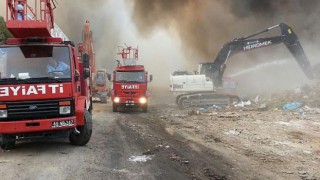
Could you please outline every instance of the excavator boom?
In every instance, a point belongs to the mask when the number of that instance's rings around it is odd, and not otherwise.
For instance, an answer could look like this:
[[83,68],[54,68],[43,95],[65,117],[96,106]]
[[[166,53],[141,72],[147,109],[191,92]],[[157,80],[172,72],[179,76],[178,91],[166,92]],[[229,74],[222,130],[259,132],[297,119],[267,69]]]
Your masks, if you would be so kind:
[[[222,78],[226,67],[226,63],[230,56],[239,52],[252,50],[263,47],[284,43],[288,50],[290,51],[305,74],[309,79],[313,79],[314,77],[313,71],[309,61],[308,60],[300,43],[297,36],[294,32],[291,27],[283,23],[277,25],[258,32],[245,37],[235,39],[225,44],[220,51],[214,62],[212,66],[208,71],[207,76],[213,80],[214,86],[219,87],[222,83]],[[252,37],[256,36],[271,30],[280,26],[281,31],[281,35],[279,36],[260,38],[252,39]]]

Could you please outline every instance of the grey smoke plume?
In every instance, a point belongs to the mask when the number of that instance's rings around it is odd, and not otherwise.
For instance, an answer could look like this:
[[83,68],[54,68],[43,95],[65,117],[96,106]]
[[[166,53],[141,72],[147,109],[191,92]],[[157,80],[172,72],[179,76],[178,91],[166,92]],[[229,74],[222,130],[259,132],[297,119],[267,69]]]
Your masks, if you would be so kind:
[[279,23],[284,22],[292,26],[295,31],[299,32],[299,36],[309,40],[315,41],[319,40],[318,31],[320,27],[317,18],[320,14],[319,5],[320,1],[314,0],[305,1],[301,0],[243,0],[239,1],[235,0],[203,0],[199,1],[195,0],[134,0],[134,5],[132,19],[135,23],[139,31],[143,35],[147,35],[151,34],[153,30],[160,27],[170,30],[177,31],[186,48],[190,49],[204,59],[212,59],[220,48],[225,42],[247,34]]
[[84,0],[70,1],[58,0],[58,4],[56,10],[54,11],[55,15],[55,21],[63,30],[71,40],[77,42],[77,43],[82,42],[82,33],[83,25],[86,20],[90,21],[90,27],[93,33],[93,37],[96,55],[96,63],[99,68],[107,68],[110,72],[114,65],[115,64],[112,60],[116,53],[116,49],[119,42],[120,34],[119,36],[120,31],[113,14],[117,8],[116,5],[112,6],[113,1],[107,0]]
[[[320,24],[318,20],[320,16],[320,1],[314,0],[210,0],[134,0],[132,19],[136,26],[141,36],[146,37],[152,35],[153,31],[161,28],[166,30],[174,35],[178,35],[182,42],[182,48],[186,53],[184,61],[195,63],[207,61],[212,62],[220,49],[225,43],[235,38],[241,37],[283,22],[291,26],[298,36],[303,46],[308,57],[318,56],[319,43],[320,37]],[[291,54],[283,47],[280,45],[272,48],[264,48],[246,53],[240,53],[228,61],[228,67],[225,74],[233,70],[232,74],[254,66],[260,63],[275,61],[289,58],[291,59],[290,66],[273,67],[246,75],[249,78],[241,77],[240,81],[245,81],[248,87],[252,84],[256,84],[260,89],[262,83],[266,88],[273,89],[280,89],[284,87],[296,86],[298,82],[305,82],[305,77],[297,65]],[[279,35],[279,31],[275,31],[272,35],[269,33],[262,35],[265,36]],[[312,57],[308,59],[312,62]]]

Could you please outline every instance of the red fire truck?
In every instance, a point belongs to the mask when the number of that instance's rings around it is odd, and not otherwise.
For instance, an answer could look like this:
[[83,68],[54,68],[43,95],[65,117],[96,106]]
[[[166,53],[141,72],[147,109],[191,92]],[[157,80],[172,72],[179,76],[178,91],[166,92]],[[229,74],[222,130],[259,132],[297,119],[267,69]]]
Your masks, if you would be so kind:
[[147,112],[148,108],[148,102],[150,94],[148,90],[148,83],[152,81],[152,75],[148,76],[148,73],[143,65],[137,65],[138,57],[138,48],[134,48],[130,46],[124,46],[126,47],[119,46],[119,50],[118,54],[122,56],[123,61],[122,65],[119,60],[117,66],[113,74],[113,85],[111,94],[111,98],[113,103],[113,112],[117,112],[119,108],[127,109],[128,108],[141,108],[143,112]]
[[[17,140],[24,140],[37,138],[68,137],[72,144],[81,146],[87,144],[91,138],[92,130],[92,119],[91,115],[92,107],[90,99],[90,70],[89,55],[85,54],[79,59],[73,43],[51,35],[54,25],[53,9],[55,8],[54,1],[46,0],[36,0],[32,3],[27,0],[7,0],[6,23],[8,30],[12,33],[15,38],[8,39],[5,44],[0,46],[0,144],[2,149],[13,149]],[[18,20],[18,13],[21,13]],[[15,7],[20,6],[19,10]]]

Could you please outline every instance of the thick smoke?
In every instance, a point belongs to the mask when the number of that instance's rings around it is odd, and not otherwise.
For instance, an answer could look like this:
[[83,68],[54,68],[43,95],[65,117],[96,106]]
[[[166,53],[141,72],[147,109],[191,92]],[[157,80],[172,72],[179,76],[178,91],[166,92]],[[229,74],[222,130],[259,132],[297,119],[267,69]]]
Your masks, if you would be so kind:
[[304,32],[303,37],[312,40],[318,40],[317,34],[320,27],[316,17],[320,15],[319,6],[320,1],[314,0],[307,1],[299,0],[243,0],[239,1],[227,0],[219,0],[215,1],[209,0],[203,0],[199,1],[193,0],[135,0],[132,19],[135,23],[139,31],[143,35],[150,35],[155,28],[165,28],[169,30],[177,31],[181,38],[187,48],[192,50],[199,56],[212,59],[223,44],[228,41],[255,31],[283,22],[287,23],[299,32]]
[[[178,34],[182,42],[183,49],[187,49],[185,61],[194,63],[207,61],[212,62],[220,49],[225,43],[235,38],[241,37],[283,22],[291,26],[298,36],[310,61],[313,61],[312,57],[317,56],[316,51],[319,47],[320,34],[319,36],[320,24],[317,19],[320,15],[320,1],[314,0],[305,1],[301,0],[243,0],[239,1],[233,0],[203,0],[199,1],[195,0],[134,0],[132,19],[140,33],[141,36],[146,37],[150,36],[154,30],[161,28],[166,29],[174,35]],[[236,72],[270,60],[293,59],[288,50],[280,45],[269,48],[264,48],[246,53],[241,53],[231,60],[234,62],[228,61],[228,66],[226,74],[232,69]],[[257,81],[265,82],[270,75],[273,79],[267,85],[273,84],[273,86],[287,84],[290,82],[300,82],[301,76],[305,77],[294,60],[290,60],[288,64],[274,68],[269,66],[268,72],[262,72],[258,75],[253,73],[249,76],[255,76]],[[283,74],[280,82],[276,81],[272,70],[277,70]],[[295,77],[288,78],[284,70],[288,70],[292,73],[300,76],[299,80]],[[279,35],[279,30],[272,33],[267,33],[262,36]],[[281,83],[285,79],[286,83]]]
[[89,1],[85,0],[70,1],[58,0],[57,8],[54,10],[55,15],[55,21],[62,29],[69,38],[70,39],[78,43],[82,42],[82,35],[83,25],[86,20],[90,21],[90,27],[93,33],[93,37],[96,55],[96,63],[99,68],[106,68],[110,72],[114,66],[115,62],[114,62],[113,58],[116,54],[117,46],[119,44],[120,34],[119,36],[120,31],[114,15],[116,11],[118,4],[113,1],[107,0],[93,0]]

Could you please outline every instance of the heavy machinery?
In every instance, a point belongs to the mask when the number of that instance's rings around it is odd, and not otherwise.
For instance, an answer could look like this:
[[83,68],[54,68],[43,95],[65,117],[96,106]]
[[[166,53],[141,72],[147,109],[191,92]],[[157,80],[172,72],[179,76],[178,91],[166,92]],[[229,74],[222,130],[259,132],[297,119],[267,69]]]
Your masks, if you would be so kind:
[[[182,92],[177,97],[176,101],[180,108],[195,106],[208,106],[226,104],[228,104],[239,99],[232,89],[236,87],[236,83],[231,81],[224,83],[223,76],[226,66],[227,60],[234,54],[239,52],[246,51],[277,44],[284,43],[287,48],[292,54],[307,77],[310,79],[314,79],[314,73],[301,45],[296,34],[294,32],[287,24],[281,23],[279,24],[245,37],[235,39],[229,42],[224,45],[213,63],[203,63],[199,65],[198,74],[190,75],[178,73],[178,72],[171,74],[170,90],[173,92]],[[281,31],[281,35],[272,37],[268,37],[252,39],[252,38],[275,28],[279,27]]]
[[[6,23],[8,30],[16,37],[7,39],[6,43],[0,46],[0,144],[2,149],[13,149],[17,140],[25,140],[37,138],[51,138],[61,137],[68,138],[71,144],[81,146],[87,144],[91,138],[92,130],[92,117],[91,113],[92,109],[90,85],[90,70],[89,55],[85,54],[79,59],[75,48],[72,41],[64,41],[59,37],[52,37],[51,32],[54,27],[54,21],[53,10],[55,6],[54,2],[49,0],[36,0],[31,3],[27,0],[6,0],[7,8]],[[19,1],[23,3],[23,20],[17,20],[17,12],[15,8]],[[57,60],[56,70],[48,73],[49,66],[47,62],[53,58]],[[60,65],[64,64],[65,69],[59,69]]]
[[143,65],[137,65],[138,57],[138,48],[134,48],[126,45],[126,47],[119,47],[119,51],[118,54],[122,56],[123,62],[123,66],[118,60],[118,64],[113,74],[113,87],[111,93],[111,97],[113,104],[113,112],[117,112],[119,108],[135,108],[133,107],[141,108],[143,112],[147,112],[148,108],[148,103],[150,94],[148,90],[148,83],[152,81],[153,78],[151,74],[148,81],[148,73]]
[[92,100],[95,101],[97,100],[103,103],[107,103],[107,100],[109,96],[109,91],[107,87],[107,76],[111,76],[107,73],[106,69],[99,69],[97,70],[95,62],[95,56],[93,40],[92,36],[92,32],[90,29],[90,23],[88,20],[84,23],[83,32],[83,39],[82,37],[83,42],[78,44],[78,48],[79,54],[88,54],[90,57],[90,62],[92,82],[91,86],[92,88]]

